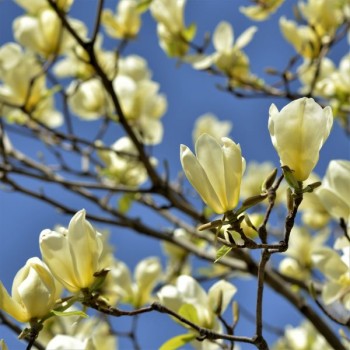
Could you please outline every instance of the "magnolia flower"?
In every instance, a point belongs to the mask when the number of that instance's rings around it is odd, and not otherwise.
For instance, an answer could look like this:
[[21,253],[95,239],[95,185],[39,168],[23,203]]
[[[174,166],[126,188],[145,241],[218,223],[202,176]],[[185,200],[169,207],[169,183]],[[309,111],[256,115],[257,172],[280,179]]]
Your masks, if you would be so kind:
[[[341,245],[342,255],[340,256],[337,251],[328,247],[323,247],[316,250],[315,251],[312,256],[313,262],[320,271],[325,275],[327,279],[324,284],[322,290],[322,298],[325,304],[328,305],[337,301],[341,302],[347,310],[350,310],[350,273],[349,275],[350,267],[350,245],[348,241],[345,241],[347,245]],[[335,246],[335,250],[339,247]]]
[[[62,24],[60,19],[54,10],[50,8],[45,8],[35,15],[26,15],[18,17],[14,20],[13,25],[14,37],[20,44],[35,52],[47,57],[54,54],[60,54],[72,47],[75,43],[75,39],[73,37],[67,30],[63,29]],[[87,30],[84,24],[80,21],[73,19],[69,19],[70,24],[80,37],[86,37]]]
[[272,350],[316,350],[320,349],[325,350],[331,350],[332,348],[328,344],[324,337],[317,331],[311,323],[307,322],[303,322],[299,327],[293,328],[291,326],[287,326],[286,328],[284,337],[278,340],[276,344],[273,346]]
[[199,136],[205,133],[213,137],[219,141],[223,137],[227,137],[230,132],[232,128],[232,123],[229,121],[220,121],[214,114],[208,113],[197,118],[194,129],[192,135],[193,139],[193,143],[195,143]]
[[290,21],[283,17],[281,17],[279,22],[281,31],[286,40],[291,43],[299,54],[305,58],[310,58],[310,59],[318,57],[320,48],[320,40],[314,30],[309,26],[303,25],[297,26],[296,22]]
[[[16,3],[23,8],[29,13],[32,15],[36,15],[37,14],[42,10],[47,8],[51,8],[47,0],[31,0],[30,2],[26,0],[15,0]],[[72,4],[74,0],[55,0],[52,2],[56,3],[57,7],[61,9],[61,10],[68,11]]]
[[195,60],[193,65],[195,69],[206,69],[215,64],[219,70],[223,71],[226,75],[232,79],[236,79],[236,84],[243,80],[253,77],[250,73],[249,58],[244,54],[242,50],[252,39],[257,29],[256,27],[252,26],[246,30],[235,40],[233,27],[228,22],[222,21],[217,26],[213,35],[213,44],[216,51],[214,54],[202,57],[200,56]]
[[348,222],[350,228],[350,161],[344,160],[332,160],[329,164],[321,186],[316,193],[321,202],[328,212],[334,219],[338,220],[341,218]]
[[138,308],[144,305],[152,300],[152,291],[156,284],[160,280],[162,269],[159,259],[155,257],[149,257],[139,262],[135,268],[134,273],[134,280],[133,282],[128,266],[121,261],[115,260],[112,268],[101,291],[102,294],[112,303],[120,302],[133,305],[131,306]]
[[182,166],[186,176],[191,184],[196,190],[206,204],[210,207],[218,214],[222,214],[235,208],[238,203],[242,174],[245,167],[245,161],[243,157],[242,159],[240,146],[228,138],[221,138],[222,146],[212,137],[206,134],[202,134],[198,139],[195,146],[196,152],[196,157],[187,146],[181,144],[180,151],[180,157]]
[[[315,229],[319,229],[325,226],[330,220],[330,216],[327,211],[324,205],[317,194],[320,188],[318,186],[313,192],[309,193],[304,193],[302,202],[299,207],[302,215],[302,222],[311,228]],[[311,173],[306,184],[311,183],[319,182],[320,178],[315,174]]]
[[[76,45],[66,52],[65,57],[56,63],[53,70],[58,77],[74,77],[83,80],[84,82],[89,79],[95,78],[96,74],[95,69],[90,62],[89,55],[84,48],[79,45]],[[113,51],[107,51],[102,48],[103,41],[101,35],[98,35],[94,44],[94,53],[99,66],[111,80],[115,77],[117,70],[117,57]]]
[[262,21],[266,19],[277,10],[280,5],[285,1],[283,0],[266,0],[258,2],[255,5],[245,7],[241,7],[239,8],[240,12],[247,16],[248,17],[253,20],[260,21]]
[[314,252],[323,247],[329,236],[329,231],[325,229],[326,230],[319,231],[316,235],[312,236],[308,230],[300,227],[294,226],[291,233],[289,243],[289,247],[285,254],[287,256],[280,262],[279,270],[284,274],[288,276],[302,280],[310,279],[312,269],[314,268],[313,257]]
[[[107,350],[116,349],[117,339],[115,335],[111,334],[109,325],[106,321],[94,316],[89,316],[89,318],[82,318],[77,315],[72,315],[68,317],[54,317],[45,321],[43,329],[40,331],[38,339],[40,343],[44,345],[47,350],[60,349],[64,350],[71,349],[78,349],[76,350],[86,349],[84,346],[89,345],[88,349],[101,350]],[[70,307],[66,312],[71,312],[78,311],[74,307]]]
[[93,120],[97,119],[102,116],[109,115],[112,109],[110,101],[108,95],[105,90],[100,80],[96,78],[81,82],[73,81],[69,86],[67,90],[69,105],[74,114],[85,120]]
[[101,271],[102,268],[99,263],[103,247],[101,236],[85,218],[86,213],[84,209],[76,213],[71,220],[67,229],[62,228],[56,232],[48,229],[43,230],[40,235],[40,249],[44,260],[58,281],[69,291],[74,293],[86,288],[91,287],[95,281],[95,273]]
[[165,52],[170,56],[180,57],[186,54],[188,48],[188,44],[194,37],[196,30],[196,26],[190,25],[187,29],[185,26],[183,16],[186,0],[155,0],[151,2],[150,9],[152,16],[157,20],[157,31],[160,41],[160,45]]
[[117,6],[116,15],[114,15],[112,11],[108,9],[104,9],[102,13],[101,21],[108,35],[114,38],[123,39],[129,39],[134,37],[138,34],[141,24],[140,12],[137,7],[138,3],[136,0],[120,0]]
[[63,335],[56,335],[48,344],[46,348],[49,350],[64,350],[68,349],[73,350],[96,350],[99,349],[93,345],[92,339],[88,338],[83,340],[77,338],[73,336]]
[[[227,308],[232,298],[236,292],[236,287],[230,283],[223,280],[218,281],[211,287],[207,293],[195,279],[190,276],[182,275],[177,278],[176,285],[166,285],[159,291],[157,295],[161,303],[175,312],[186,315],[186,310],[192,310],[187,313],[191,314],[196,324],[202,327],[211,329],[220,333],[221,325],[217,319],[217,313],[222,314]],[[203,343],[194,342],[197,348],[206,349],[209,342],[205,340]],[[216,349],[220,346],[216,344],[209,349]]]
[[[147,180],[147,172],[143,164],[139,159],[137,149],[129,137],[122,137],[110,146],[111,150],[99,150],[98,155],[105,164],[105,167],[100,169],[100,174],[106,178],[107,178],[107,182],[133,187],[137,187],[138,186]],[[151,163],[155,165],[157,160],[151,157]]]
[[[27,114],[28,112],[34,120],[38,120],[46,125],[50,127],[58,127],[62,122],[62,115],[54,109],[54,100],[52,92],[46,86],[46,82],[45,75],[41,74],[41,67],[32,53],[27,52],[23,52],[21,47],[17,44],[13,43],[7,43],[0,48],[0,79],[3,83],[0,87],[0,98],[4,103],[0,103],[1,113],[11,122],[31,124],[31,121]],[[12,106],[5,104],[9,102]]]
[[309,0],[305,3],[301,1],[298,5],[301,13],[308,23],[319,36],[329,37],[330,35],[334,33],[338,26],[340,26],[345,18],[345,10],[341,7],[345,6],[346,0],[343,5],[341,1],[337,2],[326,0]]
[[298,181],[303,181],[307,179],[318,161],[320,149],[328,137],[333,123],[332,109],[328,106],[323,109],[311,98],[300,98],[290,103],[279,111],[276,106],[272,104],[269,111],[269,119],[268,126],[273,144],[278,153],[280,160],[282,166],[288,166],[293,172],[294,178]]
[[40,259],[35,257],[28,260],[23,268],[19,270],[14,279],[12,287],[12,298],[7,292],[2,283],[0,281],[0,308],[10,315],[19,322],[27,322],[35,318],[39,319],[48,314],[53,307],[57,298],[56,291],[55,280],[45,264]]
[[123,76],[127,76],[137,82],[144,80],[150,80],[152,75],[148,67],[147,62],[143,57],[136,55],[131,55],[123,57],[118,59],[118,74]]
[[143,143],[155,145],[161,142],[163,135],[163,126],[160,120],[166,111],[167,103],[165,96],[163,94],[159,94],[159,84],[150,80],[144,80],[136,81],[129,76],[119,75],[113,80],[113,86],[120,100],[121,106],[125,116]]

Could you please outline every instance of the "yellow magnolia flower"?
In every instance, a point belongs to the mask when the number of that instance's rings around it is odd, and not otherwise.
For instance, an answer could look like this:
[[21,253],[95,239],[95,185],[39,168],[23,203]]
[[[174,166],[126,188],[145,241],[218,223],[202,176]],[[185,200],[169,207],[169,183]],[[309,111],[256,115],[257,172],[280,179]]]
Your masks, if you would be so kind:
[[255,5],[245,7],[241,7],[239,8],[240,12],[247,16],[248,17],[253,20],[260,21],[262,21],[266,19],[277,10],[280,5],[285,1],[283,0],[262,0],[264,1],[260,1]]
[[293,21],[288,20],[282,16],[279,22],[281,31],[286,40],[292,44],[297,52],[305,58],[314,58],[318,57],[320,48],[320,39],[315,32],[310,26],[303,25],[299,26]]
[[332,109],[328,106],[323,109],[311,98],[300,98],[290,103],[279,111],[276,106],[272,104],[269,111],[269,119],[268,126],[273,144],[280,158],[281,165],[289,167],[293,172],[294,177],[298,181],[303,181],[307,179],[318,161],[320,149],[328,137],[333,123]]
[[346,222],[347,220],[350,227],[350,161],[342,160],[332,160],[329,164],[324,178],[322,182],[322,186],[318,189],[316,193],[321,202],[328,212],[334,219],[338,220],[342,217]]
[[52,275],[44,263],[40,259],[35,257],[28,260],[23,268],[19,270],[14,279],[12,287],[12,298],[8,293],[0,281],[0,308],[17,320],[21,322],[27,322],[35,318],[40,319],[49,313],[57,299],[55,281]]
[[44,260],[54,275],[69,292],[77,292],[84,288],[90,288],[95,281],[94,273],[99,272],[102,268],[100,265],[100,259],[103,248],[103,244],[101,236],[85,218],[86,213],[84,209],[76,213],[71,220],[67,229],[61,228],[57,232],[47,229],[41,232],[40,237],[40,249]]
[[228,138],[221,138],[222,144],[221,146],[214,138],[207,134],[203,134],[198,139],[195,146],[196,152],[196,157],[187,146],[181,144],[180,153],[181,163],[186,176],[191,184],[196,190],[206,204],[210,207],[218,214],[222,214],[235,208],[238,204],[242,174],[245,167],[245,161],[241,154],[241,147]]
[[230,132],[232,128],[232,123],[229,121],[221,121],[214,115],[210,113],[207,113],[197,118],[194,129],[192,135],[194,144],[199,136],[206,133],[212,136],[219,141],[223,137],[227,137]]
[[135,37],[138,33],[141,25],[141,14],[137,7],[138,3],[136,0],[121,0],[118,4],[116,14],[115,16],[112,11],[108,9],[103,10],[102,14],[101,21],[108,35],[115,38],[122,39],[126,39]]
[[[47,57],[53,54],[60,54],[70,48],[75,44],[75,40],[67,30],[63,29],[61,21],[53,9],[49,8],[45,8],[34,16],[32,15],[24,15],[16,18],[13,24],[14,38],[22,45],[35,52]],[[74,30],[82,37],[86,37],[87,30],[84,24],[80,21],[73,19],[69,19],[69,21]]]

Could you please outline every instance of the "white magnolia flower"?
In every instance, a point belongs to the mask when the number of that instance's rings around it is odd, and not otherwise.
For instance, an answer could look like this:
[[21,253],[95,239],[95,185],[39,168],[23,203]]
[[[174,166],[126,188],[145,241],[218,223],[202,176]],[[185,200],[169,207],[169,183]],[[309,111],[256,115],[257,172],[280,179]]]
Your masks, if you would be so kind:
[[305,181],[317,163],[319,158],[319,151],[328,137],[333,123],[332,109],[328,106],[323,109],[312,98],[300,98],[290,103],[279,111],[276,106],[272,104],[269,111],[269,120],[268,125],[272,142],[280,158],[281,165],[289,167],[293,172],[294,177],[298,181]]
[[[14,20],[13,25],[14,37],[20,44],[35,52],[47,57],[65,52],[76,43],[72,35],[65,29],[63,27],[60,19],[54,10],[50,8],[45,8],[34,16],[29,14],[18,17]],[[82,37],[86,37],[87,30],[84,24],[80,21],[73,19],[69,19],[69,21],[74,30]]]
[[[157,294],[159,299],[162,304],[177,313],[186,312],[185,309],[190,309],[193,316],[199,326],[211,329],[220,333],[221,325],[217,319],[217,313],[222,313],[226,310],[237,290],[235,286],[230,283],[223,280],[218,281],[211,287],[207,294],[205,291],[195,279],[190,276],[183,275],[178,277],[175,285],[165,285]],[[206,340],[202,342],[193,341],[194,346],[199,349],[218,349],[220,345],[211,343]]]
[[341,218],[348,222],[348,226],[350,227],[350,161],[344,160],[332,160],[329,164],[321,186],[316,193],[321,202],[328,212],[334,219],[338,220]]
[[242,174],[245,167],[245,162],[241,155],[241,151],[240,146],[228,138],[221,138],[222,145],[217,142],[214,138],[206,134],[202,134],[198,139],[195,146],[196,152],[196,157],[187,146],[181,144],[180,151],[180,157],[182,166],[186,176],[191,184],[196,190],[206,204],[218,214],[222,214],[235,208],[238,204]]
[[84,209],[76,213],[71,220],[67,229],[63,228],[58,232],[47,229],[42,231],[40,235],[40,249],[44,260],[58,281],[69,291],[74,293],[92,286],[95,281],[95,273],[101,271],[104,266],[100,266],[100,259],[103,247],[101,236],[85,218],[86,213]]
[[55,281],[51,273],[46,266],[40,259],[35,257],[28,260],[23,268],[20,269],[13,280],[12,291],[12,296],[9,295],[1,282],[0,283],[0,308],[17,320],[21,322],[27,322],[35,318],[39,319],[45,316],[50,312],[54,305],[58,296],[56,292],[56,286]]
[[[28,114],[35,120],[37,120],[50,127],[57,127],[61,125],[63,119],[61,113],[55,110],[53,94],[46,86],[46,82],[45,75],[41,74],[41,68],[34,55],[28,52],[23,52],[20,46],[15,43],[7,43],[0,48],[0,80],[2,83],[0,86],[0,102],[1,114],[5,116],[10,122],[22,123],[32,123]],[[26,111],[24,112],[21,107]]]
[[140,261],[135,268],[134,273],[134,278],[132,279],[130,271],[126,264],[121,261],[115,260],[101,292],[109,300],[114,303],[119,302],[129,304],[136,308],[138,308],[152,301],[152,291],[156,284],[160,281],[162,269],[159,259],[155,257],[150,257]]
[[229,121],[220,121],[214,114],[208,113],[197,118],[195,124],[194,129],[192,135],[194,145],[199,136],[205,133],[213,137],[218,141],[220,141],[222,137],[227,137],[230,132],[232,128],[232,123]]
[[114,15],[112,11],[108,9],[104,9],[102,13],[101,21],[108,35],[115,38],[122,39],[127,39],[134,38],[138,34],[141,24],[141,14],[137,6],[139,1],[133,0],[120,0],[117,5],[116,14]]

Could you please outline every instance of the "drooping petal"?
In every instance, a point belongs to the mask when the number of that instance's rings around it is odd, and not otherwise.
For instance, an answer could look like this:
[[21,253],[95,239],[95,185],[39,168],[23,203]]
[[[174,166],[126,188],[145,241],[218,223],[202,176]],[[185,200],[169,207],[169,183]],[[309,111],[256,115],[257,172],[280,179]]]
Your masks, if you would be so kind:
[[209,290],[208,294],[209,298],[209,303],[213,311],[215,311],[218,306],[217,304],[220,298],[222,298],[221,301],[221,312],[223,313],[226,309],[235,293],[236,293],[237,289],[235,286],[228,282],[224,280],[217,281]]

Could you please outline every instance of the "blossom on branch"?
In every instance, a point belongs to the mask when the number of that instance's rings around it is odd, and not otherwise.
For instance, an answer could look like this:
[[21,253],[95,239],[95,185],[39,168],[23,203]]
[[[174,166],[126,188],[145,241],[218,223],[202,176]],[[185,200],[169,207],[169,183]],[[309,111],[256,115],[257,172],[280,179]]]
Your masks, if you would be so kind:
[[222,214],[235,208],[238,204],[242,175],[245,168],[245,161],[241,154],[241,147],[228,138],[221,138],[222,144],[220,144],[212,137],[206,134],[202,134],[198,139],[195,146],[196,152],[196,157],[187,146],[181,144],[180,151],[180,156],[182,167],[188,180],[208,206],[218,214]]
[[13,280],[12,291],[12,296],[9,295],[1,282],[0,283],[0,308],[17,320],[21,322],[28,322],[33,319],[39,319],[47,315],[53,307],[59,296],[56,291],[56,283],[51,273],[45,264],[40,259],[35,257],[28,260],[23,268],[20,269]]
[[305,181],[309,176],[311,172],[318,162],[320,149],[328,137],[332,127],[333,122],[332,109],[328,106],[323,108],[316,103],[312,98],[301,98],[291,102],[279,111],[274,104],[270,105],[268,126],[270,133],[272,142],[280,158],[281,166],[287,166],[292,170],[294,178],[298,181]]
[[67,229],[61,228],[55,232],[48,229],[43,230],[40,235],[40,249],[44,260],[57,280],[69,291],[73,293],[79,292],[80,290],[92,287],[97,278],[93,275],[103,269],[100,265],[100,259],[103,248],[103,244],[101,236],[85,218],[86,213],[84,209],[76,213],[71,220]]

